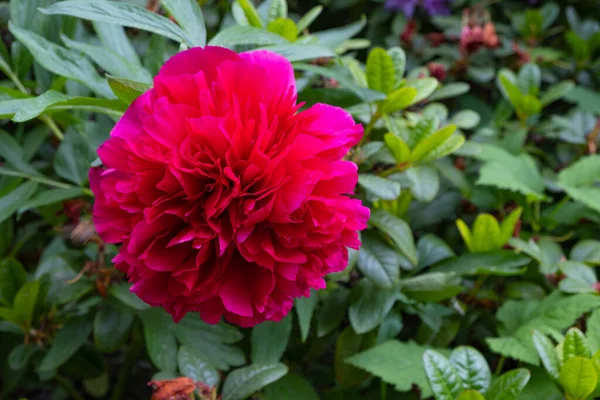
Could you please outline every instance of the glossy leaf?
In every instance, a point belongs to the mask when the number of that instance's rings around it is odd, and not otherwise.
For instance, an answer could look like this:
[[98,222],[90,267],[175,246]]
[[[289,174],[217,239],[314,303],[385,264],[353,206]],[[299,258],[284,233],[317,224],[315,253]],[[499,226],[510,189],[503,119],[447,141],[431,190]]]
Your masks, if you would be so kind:
[[288,372],[288,368],[284,364],[279,363],[267,365],[251,365],[232,371],[227,377],[223,385],[222,392],[222,400],[241,400],[245,399],[257,391],[283,377]]

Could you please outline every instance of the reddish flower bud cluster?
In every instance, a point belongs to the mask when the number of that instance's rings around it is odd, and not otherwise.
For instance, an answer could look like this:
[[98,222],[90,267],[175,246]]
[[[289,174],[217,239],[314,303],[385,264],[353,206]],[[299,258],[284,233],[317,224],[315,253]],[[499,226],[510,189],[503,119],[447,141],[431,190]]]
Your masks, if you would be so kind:
[[469,54],[484,46],[488,48],[495,48],[500,45],[500,41],[496,33],[495,26],[490,20],[488,11],[478,8],[466,9],[463,13],[463,25],[460,36],[460,49],[463,54]]
[[427,67],[431,76],[436,78],[438,81],[442,81],[446,79],[447,73],[446,67],[443,64],[434,62],[427,63]]

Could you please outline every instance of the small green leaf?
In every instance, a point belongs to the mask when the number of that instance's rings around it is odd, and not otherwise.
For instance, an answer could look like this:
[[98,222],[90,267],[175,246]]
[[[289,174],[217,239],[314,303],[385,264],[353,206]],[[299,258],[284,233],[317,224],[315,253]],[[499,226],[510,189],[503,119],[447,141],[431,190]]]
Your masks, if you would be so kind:
[[350,297],[350,304],[348,313],[351,326],[357,334],[362,334],[371,331],[380,325],[392,308],[396,300],[396,291],[383,289],[374,284],[369,280],[364,279],[353,290]]
[[311,25],[321,13],[323,9],[323,5],[317,5],[311,9],[298,20],[297,25],[297,30],[298,34],[299,34],[306,29],[308,29]]
[[470,88],[470,84],[463,82],[454,82],[445,84],[437,88],[437,90],[430,96],[429,101],[437,101],[448,98],[456,97],[468,92],[469,92]]
[[519,103],[517,109],[525,115],[528,116],[532,116],[537,114],[541,112],[542,106],[540,100],[535,97],[531,95],[525,95],[520,98]]
[[269,7],[268,14],[268,22],[274,21],[279,18],[287,18],[288,14],[288,9],[287,0],[271,0],[271,3]]
[[540,67],[533,63],[527,63],[520,69],[517,78],[517,85],[521,92],[522,93],[531,95],[536,96],[539,94],[541,83],[541,72]]
[[181,374],[198,382],[201,382],[210,387],[218,385],[220,380],[219,372],[213,367],[195,350],[184,345],[182,345],[179,349],[177,358],[179,370]]
[[407,162],[410,158],[410,149],[406,143],[401,138],[397,136],[393,133],[388,133],[384,135],[384,140],[396,160],[396,162],[401,163]]
[[533,334],[533,342],[535,347],[544,367],[549,375],[558,382],[560,370],[560,362],[555,347],[548,337],[536,330]]
[[491,214],[482,213],[477,216],[474,223],[472,231],[472,252],[480,253],[489,251],[500,250],[504,244],[503,237],[498,221]]
[[333,331],[337,327],[341,324],[345,316],[348,303],[348,296],[349,298],[348,290],[340,288],[331,293],[327,296],[320,311],[317,316],[317,336],[322,337]]
[[426,99],[434,93],[440,83],[434,78],[429,77],[425,78],[422,78],[409,81],[406,86],[414,88],[417,90],[417,95],[413,99],[411,104],[416,104]]
[[51,345],[50,349],[43,358],[39,367],[40,371],[52,371],[64,364],[86,341],[92,329],[92,324],[85,317],[81,317],[68,320],[65,324],[57,333]]
[[569,258],[576,261],[580,261],[588,264],[595,265],[600,265],[600,241],[591,239],[587,239],[579,242],[572,248],[570,254]]
[[405,174],[410,181],[410,190],[415,199],[421,202],[427,203],[432,201],[438,193],[440,186],[440,177],[435,169],[426,165],[416,166],[406,170]]
[[383,93],[388,94],[393,90],[396,84],[395,77],[394,62],[388,53],[382,48],[374,48],[368,55],[366,66],[366,71],[368,86],[369,88]]
[[269,31],[277,34],[291,42],[295,42],[298,36],[297,32],[297,28],[293,20],[286,18],[279,18],[269,23],[267,29]]
[[399,47],[393,47],[388,49],[387,53],[391,58],[393,62],[394,68],[394,73],[396,85],[395,88],[401,82],[404,76],[406,65],[406,55],[403,49]]
[[386,100],[381,107],[381,111],[388,114],[402,110],[413,104],[414,99],[417,95],[417,89],[410,87],[401,87],[391,92],[388,96]]
[[440,146],[450,138],[456,129],[456,125],[448,125],[419,141],[414,148],[411,155],[411,159],[413,162],[417,162],[426,156]]
[[177,345],[174,333],[171,330],[172,321],[169,315],[160,308],[151,308],[140,313],[141,318],[144,330],[144,335],[148,354],[152,362],[159,370],[172,372],[176,371],[177,365]]
[[578,357],[589,358],[591,355],[591,351],[589,347],[587,339],[583,333],[579,329],[574,327],[568,330],[563,343],[563,355],[562,359],[564,363],[565,362],[574,357]]
[[472,389],[483,393],[487,391],[491,382],[491,372],[487,362],[481,353],[474,348],[469,346],[460,346],[453,350],[449,359],[450,362],[456,371],[462,382],[462,390]]
[[544,107],[565,96],[576,86],[572,81],[562,81],[551,86],[541,97],[540,101],[542,106]]
[[394,200],[399,197],[401,191],[401,187],[399,183],[386,178],[371,174],[359,174],[358,184],[360,185],[379,199],[384,200]]
[[525,272],[525,266],[531,261],[529,257],[506,250],[499,250],[483,253],[466,253],[454,258],[450,258],[443,261],[432,268],[431,271],[438,272],[453,272],[460,275],[491,275],[506,276],[519,275]]
[[455,124],[458,128],[465,129],[473,129],[478,125],[480,121],[480,117],[478,113],[472,110],[462,110],[455,114],[450,121],[450,123]]
[[516,109],[518,108],[520,103],[523,96],[519,88],[510,77],[506,70],[501,70],[498,76],[499,84],[501,91],[504,96],[512,105]]
[[473,236],[470,229],[466,223],[461,219],[457,219],[456,221],[456,225],[459,232],[467,248],[470,252],[473,252]]
[[227,377],[223,385],[222,392],[222,400],[243,400],[250,396],[264,387],[278,380],[288,373],[288,367],[281,363],[267,365],[251,365],[232,371]]
[[121,100],[128,104],[130,104],[142,94],[146,91],[150,89],[152,85],[142,82],[133,81],[128,79],[115,77],[108,75],[107,78],[110,87],[114,94]]
[[38,296],[40,293],[41,285],[39,280],[26,282],[17,292],[14,298],[13,308],[20,318],[22,326],[29,328],[32,326],[36,305],[38,301]]
[[482,394],[475,390],[464,390],[466,391],[461,392],[457,398],[455,399],[458,400],[485,400],[484,396]]
[[26,271],[18,260],[11,258],[1,260],[0,265],[0,303],[9,306],[13,304],[13,300],[16,294],[25,283],[27,279]]
[[302,297],[297,299],[295,303],[295,307],[298,317],[298,321],[300,328],[302,341],[305,342],[308,336],[310,329],[313,314],[317,303],[318,296],[312,289],[310,297]]
[[133,322],[134,316],[132,311],[119,303],[112,304],[111,302],[105,302],[95,314],[93,325],[94,341],[97,349],[102,352],[113,352],[119,349],[126,340],[131,326]]
[[518,396],[524,388],[529,380],[531,375],[527,369],[521,368],[517,368],[502,375],[496,380],[493,383],[486,395],[486,400],[517,400]]
[[560,382],[571,400],[584,400],[593,392],[596,387],[598,379],[598,374],[591,360],[577,356],[566,361],[563,365],[560,371]]
[[362,244],[358,256],[358,267],[361,272],[379,286],[383,288],[391,288],[399,278],[399,271],[401,259],[398,253],[383,242],[377,235],[372,232],[364,232],[361,238]]
[[55,154],[53,166],[58,175],[82,187],[88,181],[88,173],[90,164],[96,157],[96,152],[89,141],[87,137],[84,133],[74,129],[69,128],[66,133],[64,138]]
[[241,7],[247,19],[251,26],[259,28],[263,28],[263,23],[258,12],[250,0],[236,0]]
[[268,321],[254,327],[252,331],[252,362],[255,364],[272,364],[280,361],[287,346],[292,326],[292,319],[290,314],[278,322],[272,322]]
[[423,361],[426,374],[430,385],[436,400],[454,400],[460,392],[462,387],[461,379],[457,372],[447,358],[435,351],[431,350],[426,350],[423,356]]
[[390,237],[396,246],[410,261],[413,265],[417,265],[418,262],[416,249],[412,232],[410,227],[404,220],[400,219],[385,211],[381,210],[378,210],[372,213],[369,223]]
[[33,182],[27,182],[22,184],[2,197],[0,197],[0,223],[4,222],[16,212],[20,206],[24,203],[34,194],[37,189],[37,183]]
[[513,211],[501,222],[500,227],[502,237],[502,241],[503,245],[506,244],[513,234],[513,233],[521,215],[523,209],[520,206]]

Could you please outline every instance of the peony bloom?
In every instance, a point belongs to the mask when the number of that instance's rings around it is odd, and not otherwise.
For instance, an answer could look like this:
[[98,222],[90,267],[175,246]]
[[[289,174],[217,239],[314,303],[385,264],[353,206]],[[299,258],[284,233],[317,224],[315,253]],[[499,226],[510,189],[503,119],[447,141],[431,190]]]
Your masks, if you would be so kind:
[[162,68],[154,81],[154,87],[136,100],[112,130],[110,139],[98,149],[104,167],[90,170],[91,187],[96,197],[93,216],[99,236],[108,243],[123,243],[114,261],[117,268],[126,273],[133,284],[131,290],[151,306],[163,306],[177,322],[188,312],[198,312],[205,321],[216,324],[223,315],[228,321],[247,327],[266,320],[279,321],[291,310],[294,298],[310,295],[308,290],[325,288],[324,275],[345,269],[348,256],[346,246],[357,249],[360,244],[357,231],[365,228],[370,211],[350,196],[357,181],[357,165],[343,159],[350,148],[359,142],[364,130],[342,109],[320,103],[300,113],[292,66],[285,58],[268,51],[255,51],[240,54],[218,47],[189,49],[172,57]]

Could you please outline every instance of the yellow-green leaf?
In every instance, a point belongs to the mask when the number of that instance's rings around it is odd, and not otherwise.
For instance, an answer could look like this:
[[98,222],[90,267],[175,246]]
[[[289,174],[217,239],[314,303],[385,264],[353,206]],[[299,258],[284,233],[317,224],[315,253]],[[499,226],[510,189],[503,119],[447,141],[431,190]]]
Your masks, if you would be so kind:
[[419,141],[413,149],[411,157],[412,161],[418,161],[432,151],[443,144],[447,140],[450,138],[456,129],[456,125],[448,125]]
[[392,133],[388,133],[384,135],[384,140],[387,145],[398,163],[404,163],[410,159],[410,150],[407,144],[399,137]]
[[492,215],[483,213],[478,215],[474,223],[472,233],[472,252],[486,252],[500,249],[503,245],[501,230],[497,220]]
[[456,225],[462,238],[466,245],[468,250],[472,252],[473,251],[472,244],[472,235],[470,230],[467,224],[461,219],[457,219],[456,221]]
[[291,19],[287,18],[278,18],[271,22],[270,22],[267,28],[269,31],[275,33],[292,42],[296,41],[298,36],[296,24]]
[[375,90],[388,94],[395,88],[395,74],[393,61],[389,54],[382,48],[377,47],[373,49],[369,54],[367,59],[366,68],[367,80],[369,88]]
[[389,94],[381,109],[385,113],[392,113],[406,108],[412,104],[413,100],[417,95],[417,89],[410,87],[402,87],[395,90]]
[[591,360],[581,357],[573,357],[565,362],[560,371],[560,382],[569,398],[572,400],[584,400],[593,392],[596,387],[598,375]]
[[250,25],[259,28],[263,27],[262,21],[256,9],[250,0],[237,0],[238,4],[240,5],[243,10],[246,17]]

